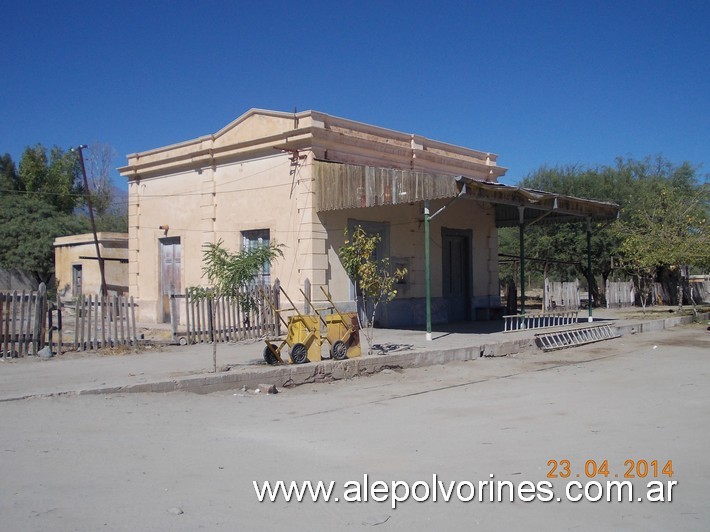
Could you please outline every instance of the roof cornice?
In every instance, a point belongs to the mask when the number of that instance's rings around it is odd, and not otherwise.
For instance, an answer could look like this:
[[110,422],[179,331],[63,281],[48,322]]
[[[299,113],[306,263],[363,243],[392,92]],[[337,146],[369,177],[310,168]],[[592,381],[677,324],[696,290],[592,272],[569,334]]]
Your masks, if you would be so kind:
[[369,157],[373,160],[399,167],[413,168],[419,164],[433,170],[450,165],[463,173],[469,167],[477,176],[484,172],[494,179],[504,174],[506,169],[496,165],[497,156],[491,153],[474,150],[414,135],[338,117],[312,110],[294,113],[255,109],[251,109],[214,134],[146,151],[128,155],[128,165],[118,168],[119,172],[130,180],[163,175],[271,154],[274,149],[313,149],[315,157],[329,158],[328,153],[337,161],[347,162],[348,157]]

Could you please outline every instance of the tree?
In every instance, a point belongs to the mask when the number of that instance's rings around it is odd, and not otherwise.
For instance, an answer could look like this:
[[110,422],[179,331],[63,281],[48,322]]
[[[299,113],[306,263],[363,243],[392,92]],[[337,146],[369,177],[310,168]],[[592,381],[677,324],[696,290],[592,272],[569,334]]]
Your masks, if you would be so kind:
[[[203,273],[216,291],[223,295],[237,295],[239,291],[248,287],[252,284],[263,266],[267,263],[271,264],[278,258],[283,258],[282,245],[272,241],[269,245],[257,246],[236,252],[230,252],[223,247],[223,242],[220,238],[217,244],[207,243],[203,245]],[[246,306],[245,311],[249,310],[251,302],[245,301]]]
[[110,174],[116,155],[116,151],[112,146],[102,143],[96,142],[88,146],[84,151],[85,157],[85,163],[94,213],[97,218],[102,218],[108,214],[111,208],[115,196],[110,178]]
[[[128,232],[127,197],[123,196],[118,196],[110,178],[110,173],[113,167],[116,156],[116,152],[113,147],[105,143],[95,142],[83,150],[87,175],[97,231],[122,232]],[[84,216],[87,210],[82,210]],[[116,201],[120,197],[121,201]]]
[[10,154],[6,153],[0,157],[0,195],[5,191],[11,191],[18,190],[19,180],[15,164]]
[[[698,184],[697,169],[688,163],[674,165],[661,157],[638,160],[617,158],[614,165],[590,169],[577,166],[568,166],[552,168],[544,166],[524,179],[521,186],[603,201],[611,201],[619,204],[621,208],[619,221],[609,224],[594,224],[592,244],[592,272],[601,274],[603,282],[607,280],[619,258],[625,257],[624,263],[636,277],[648,271],[644,263],[637,260],[639,252],[665,249],[652,261],[656,270],[674,271],[672,278],[676,280],[679,265],[694,265],[698,267],[707,262],[707,246],[701,246],[707,237],[708,202],[707,197],[707,184]],[[564,277],[580,273],[587,279],[586,248],[586,225],[581,223],[532,226],[526,230],[526,255],[579,263],[575,266],[563,265],[547,265],[551,270]],[[500,247],[503,252],[517,253],[517,244],[514,239],[501,238],[501,243],[509,242],[510,249]],[[593,278],[591,290],[595,301],[601,301],[600,291]]]
[[[77,208],[84,203],[80,166],[77,152],[67,151],[55,147],[48,151],[44,146],[38,144],[24,150],[18,169],[8,153],[0,158],[0,267],[27,271],[38,281],[48,282],[54,270],[54,255],[53,242],[56,237],[90,231],[90,224],[85,212]],[[105,145],[98,144],[88,150],[94,183],[100,190],[93,196],[103,206],[101,216],[97,217],[97,226],[100,231],[127,231],[126,215],[111,208],[112,198],[109,175],[113,154],[113,149]]]
[[39,143],[33,147],[27,147],[23,153],[19,166],[19,185],[21,190],[41,194],[46,202],[52,205],[60,212],[67,214],[72,214],[75,208],[82,203],[82,193],[81,174],[77,152],[65,152],[59,147],[53,147],[48,154],[46,148]]
[[59,212],[56,208],[37,198],[14,194],[2,194],[0,198],[0,267],[29,272],[37,282],[44,282],[48,284],[54,271],[54,252],[53,243],[55,238],[86,231],[87,227],[83,225],[81,219]]
[[[366,321],[364,328],[358,311],[358,319],[368,341],[369,351],[371,355],[374,339],[374,325],[377,308],[382,303],[390,302],[397,294],[395,284],[405,276],[407,271],[405,268],[396,268],[393,273],[387,258],[376,260],[375,255],[375,250],[381,238],[379,234],[368,235],[361,226],[356,226],[351,235],[345,229],[345,242],[338,252],[342,263],[345,270],[355,286],[357,300],[361,298],[363,311]],[[370,316],[366,314],[370,309]]]
[[638,192],[634,207],[614,228],[620,241],[619,253],[623,266],[633,277],[640,294],[644,313],[647,299],[651,292],[651,285],[660,270],[669,269],[676,271],[675,277],[679,293],[678,303],[682,305],[684,295],[692,302],[695,312],[695,303],[689,290],[687,277],[679,273],[683,267],[692,267],[704,272],[710,265],[710,184],[698,185],[691,170],[683,166],[666,179],[655,179]]
[[[193,297],[211,299],[218,295],[222,296],[226,295],[238,297],[240,306],[246,314],[257,307],[259,302],[246,289],[253,284],[255,279],[265,264],[271,264],[278,258],[283,258],[282,245],[272,241],[269,245],[258,246],[236,252],[230,252],[223,247],[223,242],[221,238],[216,244],[206,243],[203,247],[203,276],[206,276],[211,286],[210,288],[194,287],[188,289]],[[213,338],[213,358],[214,372],[217,372],[216,357],[216,342]]]

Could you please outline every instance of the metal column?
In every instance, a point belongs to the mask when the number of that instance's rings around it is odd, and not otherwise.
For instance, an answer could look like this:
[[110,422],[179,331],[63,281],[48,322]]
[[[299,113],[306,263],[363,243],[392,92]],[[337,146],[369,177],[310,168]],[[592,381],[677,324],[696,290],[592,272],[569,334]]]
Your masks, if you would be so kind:
[[519,214],[519,231],[520,253],[520,272],[521,306],[520,314],[525,315],[525,265],[524,234],[524,206],[518,206]]

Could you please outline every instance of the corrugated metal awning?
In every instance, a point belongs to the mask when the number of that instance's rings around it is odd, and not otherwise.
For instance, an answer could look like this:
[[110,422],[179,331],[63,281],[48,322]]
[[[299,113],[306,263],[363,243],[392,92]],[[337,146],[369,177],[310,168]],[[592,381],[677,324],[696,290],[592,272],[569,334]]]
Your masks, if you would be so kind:
[[595,221],[613,220],[617,218],[620,208],[617,204],[581,198],[543,191],[484,181],[458,176],[456,180],[463,198],[494,205],[496,222],[497,227],[519,226],[521,209],[525,225],[534,221],[540,223],[556,223],[578,221],[583,218]]

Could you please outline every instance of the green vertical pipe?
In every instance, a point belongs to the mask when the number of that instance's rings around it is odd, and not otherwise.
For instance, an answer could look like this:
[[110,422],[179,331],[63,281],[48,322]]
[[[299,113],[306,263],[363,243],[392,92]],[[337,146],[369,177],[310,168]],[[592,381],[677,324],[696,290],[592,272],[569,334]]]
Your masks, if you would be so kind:
[[524,224],[520,224],[519,227],[520,255],[520,275],[521,297],[521,309],[520,314],[525,314],[525,269],[524,246]]
[[519,230],[520,264],[520,275],[521,297],[521,309],[520,314],[525,315],[525,261],[524,238],[524,207],[519,207]]
[[591,322],[593,321],[592,294],[591,290],[593,277],[592,270],[591,238],[591,219],[587,218],[587,251],[588,273],[588,321]]
[[424,220],[425,242],[425,277],[426,299],[426,339],[431,342],[431,290],[430,267],[430,223],[429,202],[425,200],[424,209]]

